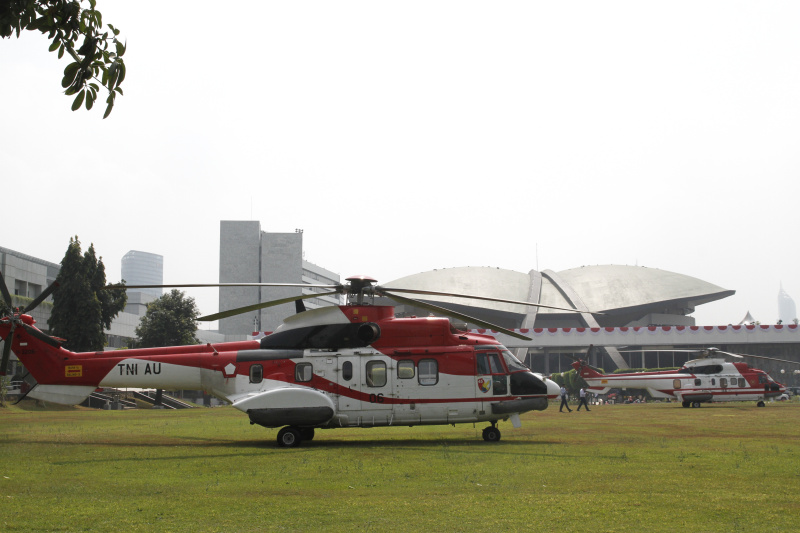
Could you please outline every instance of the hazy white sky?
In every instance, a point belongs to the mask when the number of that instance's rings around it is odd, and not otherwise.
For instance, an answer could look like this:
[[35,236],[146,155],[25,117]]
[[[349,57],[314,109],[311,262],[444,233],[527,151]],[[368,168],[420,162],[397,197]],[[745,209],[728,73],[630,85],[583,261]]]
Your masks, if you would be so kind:
[[[141,2],[98,0],[98,8],[127,41],[125,93],[108,119],[102,120],[103,102],[92,112],[69,110],[72,99],[61,94],[60,80],[65,66],[39,33],[0,41],[1,167],[4,206],[0,245],[57,263],[74,234],[104,257],[110,282],[120,279],[120,259],[130,248],[164,255],[166,283],[217,282],[220,220],[259,220],[264,231],[289,232],[303,228],[306,259],[346,276],[367,273],[385,282],[420,271],[453,266],[493,266],[526,272],[532,268],[560,270],[592,264],[640,265],[686,274],[738,292],[733,297],[700,307],[694,315],[699,324],[738,323],[748,310],[765,324],[776,321],[779,283],[800,303],[800,251],[796,240],[800,160],[800,3],[795,1],[545,2],[400,1],[380,2],[169,1],[143,7]],[[192,291],[203,314],[218,310],[215,289]]]

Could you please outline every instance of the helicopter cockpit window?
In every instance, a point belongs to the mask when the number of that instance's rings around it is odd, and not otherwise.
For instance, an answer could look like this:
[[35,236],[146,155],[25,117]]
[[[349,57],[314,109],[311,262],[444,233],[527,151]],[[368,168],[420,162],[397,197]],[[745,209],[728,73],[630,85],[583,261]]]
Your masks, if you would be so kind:
[[507,367],[510,373],[521,371],[525,371],[529,370],[527,366],[522,363],[519,359],[508,350],[504,350],[502,353]]
[[366,382],[369,387],[382,387],[386,385],[387,381],[386,363],[382,361],[371,361],[366,363]]
[[295,378],[297,382],[307,382],[311,381],[313,374],[313,368],[311,363],[298,363],[296,366]]
[[489,375],[490,373],[489,364],[485,353],[479,353],[476,355],[477,361],[477,375]]
[[761,374],[758,376],[758,380],[759,384],[765,384],[769,381],[766,375],[762,374]]
[[501,362],[501,359],[499,354],[495,352],[490,352],[484,353],[480,352],[476,354],[477,367],[478,375],[501,374],[507,374]]
[[428,386],[431,385],[436,385],[438,382],[438,364],[436,360],[432,359],[424,359],[419,361],[418,367],[419,369],[419,384]]
[[397,370],[397,377],[400,379],[412,379],[415,375],[415,368],[413,360],[402,360],[398,361]]
[[342,379],[345,381],[350,381],[353,376],[353,364],[349,361],[345,361],[342,365]]
[[261,383],[263,379],[263,366],[259,364],[255,364],[250,367],[250,383]]

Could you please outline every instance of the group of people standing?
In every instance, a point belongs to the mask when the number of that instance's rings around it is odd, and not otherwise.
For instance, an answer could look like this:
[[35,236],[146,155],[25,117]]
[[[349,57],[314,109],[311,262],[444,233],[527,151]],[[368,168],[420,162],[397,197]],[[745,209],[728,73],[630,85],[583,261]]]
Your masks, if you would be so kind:
[[[561,398],[561,404],[559,410],[562,413],[565,406],[570,413],[572,411],[568,404],[568,393],[566,388],[563,385],[560,390]],[[579,393],[580,397],[580,401],[577,410],[580,411],[581,406],[584,406],[586,411],[590,411],[587,400],[585,388],[581,388]]]

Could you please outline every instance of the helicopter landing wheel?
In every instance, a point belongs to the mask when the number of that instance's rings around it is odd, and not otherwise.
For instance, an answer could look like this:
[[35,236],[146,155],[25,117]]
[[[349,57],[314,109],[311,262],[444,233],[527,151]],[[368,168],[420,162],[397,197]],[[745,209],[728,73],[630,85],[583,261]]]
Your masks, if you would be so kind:
[[700,402],[693,402],[692,405],[693,408],[700,408],[701,405]]
[[682,402],[682,407],[687,408],[689,408],[691,406],[691,402],[685,401]]
[[760,401],[757,403],[757,407],[765,407],[765,403],[764,401]]
[[483,430],[482,436],[485,441],[490,442],[498,442],[501,438],[501,434],[499,429],[495,426],[489,426]]
[[315,433],[315,432],[314,428],[304,427],[305,428],[300,428],[300,432],[301,438],[304,441],[309,441],[313,440]]
[[290,448],[299,446],[302,440],[300,429],[292,426],[283,427],[278,433],[277,440],[279,446]]

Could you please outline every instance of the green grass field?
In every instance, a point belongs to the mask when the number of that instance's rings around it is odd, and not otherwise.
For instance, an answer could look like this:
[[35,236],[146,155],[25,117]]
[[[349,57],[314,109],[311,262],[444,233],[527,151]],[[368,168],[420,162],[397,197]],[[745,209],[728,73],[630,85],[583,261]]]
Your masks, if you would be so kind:
[[544,412],[525,414],[520,430],[501,422],[502,442],[485,444],[480,436],[483,425],[319,430],[314,441],[294,450],[276,447],[276,431],[250,425],[246,416],[233,409],[99,411],[74,408],[52,411],[16,407],[0,409],[0,530],[5,531],[443,531],[691,531],[695,532],[768,531],[792,532],[800,528],[800,404],[784,402],[757,409],[754,404],[722,404],[687,410],[676,404],[597,406],[590,412],[559,413],[556,403]]

